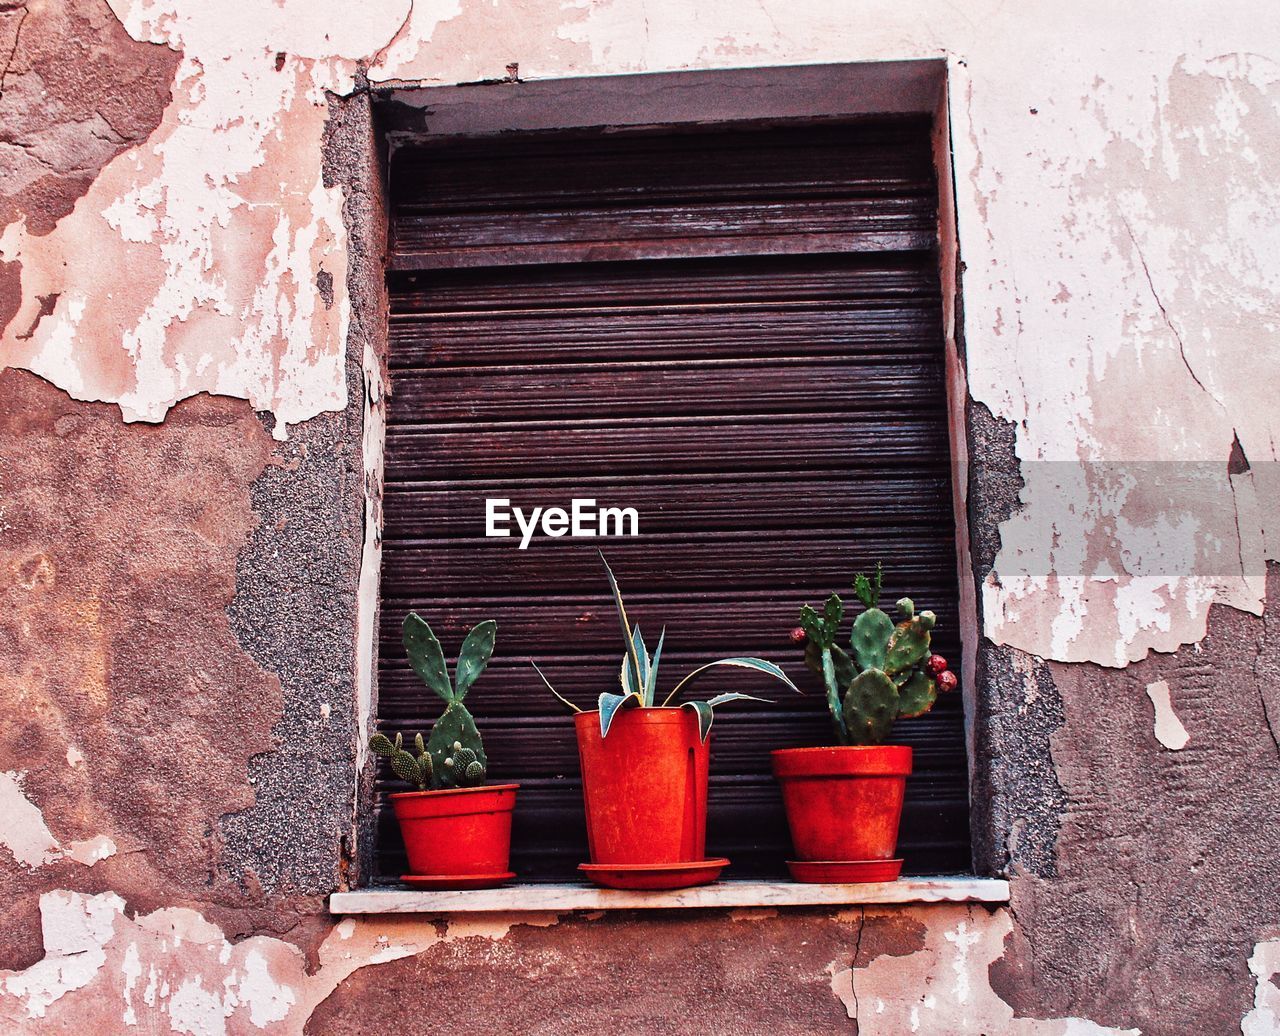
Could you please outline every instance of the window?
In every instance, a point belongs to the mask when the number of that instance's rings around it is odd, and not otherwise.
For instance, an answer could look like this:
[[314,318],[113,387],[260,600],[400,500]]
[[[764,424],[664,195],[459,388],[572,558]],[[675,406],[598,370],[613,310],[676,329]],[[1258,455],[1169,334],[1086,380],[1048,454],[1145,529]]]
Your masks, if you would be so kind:
[[[769,771],[769,749],[826,742],[825,698],[787,639],[799,611],[883,560],[888,601],[907,592],[940,615],[935,648],[958,666],[960,624],[936,236],[937,196],[928,118],[908,117],[616,132],[538,133],[419,140],[396,147],[391,163],[390,363],[379,689],[379,723],[392,730],[424,730],[438,711],[402,656],[398,627],[411,607],[428,616],[452,657],[465,628],[488,616],[499,622],[496,659],[468,699],[487,743],[492,779],[520,781],[512,864],[523,880],[567,878],[586,855],[573,725],[527,664],[534,657],[559,689],[585,706],[616,685],[622,646],[596,549],[602,546],[650,643],[667,626],[663,664],[672,678],[703,660],[749,651],[781,662],[809,696],[731,674],[707,677],[707,691],[739,688],[771,696],[776,704],[720,709],[713,736],[708,849],[734,861],[728,877],[782,876],[789,847],[780,798]],[[960,696],[947,697],[928,716],[898,726],[894,737],[917,749],[900,842],[910,873],[964,872],[970,868],[966,761]],[[528,509],[585,499],[638,511],[640,536],[599,539],[485,537],[486,501],[493,497]],[[405,869],[389,809],[379,813],[378,874],[393,878]]]

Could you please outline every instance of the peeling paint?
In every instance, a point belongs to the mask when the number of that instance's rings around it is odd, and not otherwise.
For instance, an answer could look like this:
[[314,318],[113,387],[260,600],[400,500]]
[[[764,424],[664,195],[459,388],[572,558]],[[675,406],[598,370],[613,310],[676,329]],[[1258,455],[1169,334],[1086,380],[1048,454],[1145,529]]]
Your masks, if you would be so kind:
[[[277,439],[294,423],[345,406],[344,344],[350,314],[344,278],[334,279],[332,305],[322,304],[315,285],[321,266],[342,268],[346,248],[341,192],[323,187],[318,159],[326,114],[324,91],[351,91],[358,59],[376,49],[403,16],[405,0],[364,5],[359,19],[350,19],[341,4],[258,1],[240,6],[232,19],[217,5],[115,1],[114,9],[133,39],[166,45],[182,55],[161,125],[144,144],[109,162],[71,213],[41,236],[20,219],[0,234],[0,261],[20,264],[22,303],[0,343],[0,362],[30,369],[80,399],[116,402],[126,420],[159,421],[176,401],[201,392],[238,396],[275,415]],[[48,297],[56,300],[51,311],[38,319],[37,310]]]
[[[46,1019],[49,1026],[110,1033],[138,1025],[148,1031],[165,1022],[171,1031],[203,1036],[263,1030],[297,1032],[316,1005],[356,969],[418,953],[440,942],[477,935],[500,939],[518,921],[477,922],[456,933],[441,934],[430,922],[346,923],[335,927],[317,950],[318,967],[310,971],[302,952],[289,942],[260,935],[234,943],[193,909],[168,908],[130,917],[123,899],[113,893],[94,895],[58,890],[40,897],[45,956],[31,967],[15,972],[0,972],[0,1029],[24,1032],[30,1019]],[[85,989],[85,997],[74,1001],[66,994]],[[147,981],[141,993],[138,988],[145,973]]]
[[1154,708],[1154,736],[1165,747],[1175,752],[1184,748],[1190,739],[1188,733],[1172,708],[1169,684],[1162,679],[1147,685],[1146,691]]
[[1256,983],[1256,990],[1253,1008],[1242,1020],[1240,1029],[1242,1036],[1273,1036],[1280,1031],[1280,990],[1275,981],[1280,972],[1280,939],[1258,943],[1249,961],[1249,970]]
[[8,850],[17,862],[28,868],[34,869],[65,858],[89,867],[117,853],[116,843],[107,835],[97,835],[88,839],[72,841],[64,848],[47,826],[41,810],[25,796],[22,786],[22,773],[11,771],[0,772],[0,844]]
[[[1037,658],[1120,669],[1109,681],[1082,665],[1060,680],[1069,721],[1053,752],[1020,759],[1008,843],[1019,913],[937,906],[894,914],[903,931],[886,937],[874,911],[821,917],[753,911],[668,924],[697,949],[700,987],[794,999],[822,1025],[845,1010],[864,1032],[1116,1033],[1068,1012],[1124,1023],[1157,1015],[1176,980],[1233,1026],[1247,992],[1244,1036],[1280,1029],[1280,953],[1269,908],[1241,872],[1267,867],[1204,785],[1229,772],[1263,833],[1277,758],[1274,646],[1247,624],[1207,674],[1184,644],[1211,644],[1215,604],[1242,618],[1264,613],[1266,562],[1280,553],[1269,519],[1280,502],[1273,364],[1280,321],[1280,198],[1273,143],[1280,138],[1280,29],[1243,1],[1185,20],[1146,0],[1098,15],[1085,5],[796,0],[745,5],[626,0],[557,5],[471,0],[374,0],[356,16],[338,0],[253,0],[234,9],[205,0],[112,0],[112,6],[44,3],[2,14],[4,121],[48,92],[53,121],[0,146],[0,364],[29,370],[78,399],[110,401],[128,421],[166,422],[152,440],[112,438],[86,407],[14,424],[18,460],[49,448],[49,467],[6,470],[1,520],[16,659],[0,675],[21,697],[23,716],[7,725],[0,794],[0,880],[27,942],[38,890],[45,957],[0,975],[0,1028],[94,1031],[300,1031],[324,1002],[326,1017],[361,1017],[371,993],[429,979],[467,988],[523,983],[530,1002],[556,970],[605,977],[662,948],[626,918],[389,919],[328,925],[314,900],[286,896],[258,914],[263,880],[218,818],[254,805],[246,758],[270,753],[280,698],[273,676],[239,656],[223,612],[241,581],[233,560],[254,519],[245,489],[267,463],[255,419],[199,403],[215,431],[184,424],[175,402],[203,392],[242,399],[271,416],[273,434],[350,404],[345,365],[353,315],[346,189],[321,176],[327,92],[352,94],[364,63],[373,82],[451,83],[519,74],[540,77],[924,57],[947,59],[964,311],[959,335],[971,404],[1008,432],[1024,484],[981,592],[986,636],[1010,650],[1013,706],[1040,738],[1059,707]],[[357,678],[352,741],[361,752],[373,698],[381,422],[386,393],[376,352],[365,348]],[[33,29],[64,9],[119,43],[121,22],[137,46],[110,56],[121,74],[89,83],[103,110],[70,113],[50,77],[83,78],[79,42],[35,53]],[[180,725],[209,781],[184,814],[161,809],[165,742],[142,722],[158,706]],[[180,660],[140,686],[133,634],[184,608],[165,636]],[[1105,790],[1115,786],[1152,794],[1136,806],[1209,819],[1134,830]],[[68,520],[38,489],[79,479],[78,501],[108,524]],[[1135,858],[1176,835],[1188,857],[1136,872]],[[752,1004],[730,1003],[707,1031],[749,1031]],[[667,986],[653,999],[617,1005],[648,1020],[683,994]],[[1189,743],[1169,687],[1192,731],[1218,724],[1218,741],[1169,757]],[[346,724],[350,701],[308,707],[324,727]],[[208,597],[175,595],[192,570],[207,573]],[[175,463],[203,479],[190,499],[175,491]],[[116,892],[45,891],[65,878]],[[127,756],[103,750],[123,735]],[[42,766],[27,762],[34,732]],[[85,829],[101,813],[109,834]],[[135,817],[119,798],[150,806]]]
[[979,908],[946,906],[920,913],[927,928],[924,949],[905,958],[881,957],[864,968],[835,970],[831,979],[832,990],[844,1004],[849,1017],[857,1021],[859,1036],[899,1036],[906,1033],[947,1033],[956,1036],[998,1033],[1008,1036],[1137,1036],[1141,1030],[1108,1028],[1080,1018],[1036,1019],[1015,1017],[1013,1009],[995,993],[988,981],[988,967],[1003,954],[1005,937],[1012,931],[1012,921],[1007,910],[990,914]]

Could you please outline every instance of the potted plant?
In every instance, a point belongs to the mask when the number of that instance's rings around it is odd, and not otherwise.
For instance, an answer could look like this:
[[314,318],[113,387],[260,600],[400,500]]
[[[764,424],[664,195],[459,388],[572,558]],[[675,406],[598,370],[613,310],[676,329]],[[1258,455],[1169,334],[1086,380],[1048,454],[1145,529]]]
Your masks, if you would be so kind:
[[490,660],[496,639],[496,623],[491,620],[479,623],[465,635],[452,682],[441,647],[429,625],[417,613],[409,613],[403,627],[403,641],[410,664],[427,685],[445,701],[445,708],[425,742],[421,733],[414,735],[412,752],[406,748],[400,732],[392,739],[381,733],[373,734],[368,745],[375,754],[388,758],[393,773],[419,790],[389,795],[403,837],[411,873],[402,877],[403,882],[418,887],[449,889],[484,888],[501,885],[515,876],[509,870],[511,821],[518,784],[485,785],[487,758],[474,719],[462,700]]
[[773,772],[779,780],[797,861],[787,861],[794,880],[806,882],[894,881],[903,865],[895,853],[907,777],[912,769],[912,748],[886,744],[896,719],[917,717],[931,710],[939,691],[954,691],[958,681],[941,656],[930,653],[931,632],[936,622],[933,611],[916,612],[911,598],[897,601],[898,623],[878,607],[883,572],[878,564],[873,580],[857,574],[853,589],[864,609],[853,622],[849,653],[835,643],[845,606],[837,593],[828,597],[821,615],[807,605],[801,611],[801,627],[793,632],[793,640],[806,643],[806,663],[823,678],[838,747],[780,749],[772,752]]
[[738,692],[720,694],[705,701],[678,701],[692,681],[715,667],[737,667],[763,673],[798,691],[778,665],[755,657],[726,658],[704,664],[686,676],[658,703],[657,680],[665,636],[665,627],[651,658],[639,628],[630,625],[616,578],[605,561],[605,567],[625,644],[620,675],[621,693],[601,692],[596,710],[585,711],[557,693],[540,669],[533,667],[551,692],[573,711],[582,772],[590,861],[579,867],[594,883],[613,888],[663,889],[682,888],[714,881],[729,860],[704,856],[710,736],[715,706],[738,700],[766,700]]

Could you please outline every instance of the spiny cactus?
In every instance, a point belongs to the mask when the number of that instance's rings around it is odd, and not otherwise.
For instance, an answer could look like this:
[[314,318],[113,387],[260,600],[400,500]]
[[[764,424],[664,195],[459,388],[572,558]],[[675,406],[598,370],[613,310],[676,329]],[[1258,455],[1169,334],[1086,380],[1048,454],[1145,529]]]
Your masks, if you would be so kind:
[[430,786],[434,769],[430,754],[426,749],[421,734],[415,735],[416,756],[403,749],[403,735],[397,732],[394,742],[379,732],[370,738],[369,747],[377,755],[389,758],[392,770],[401,779],[416,786],[421,790],[425,790]]
[[484,782],[487,770],[487,759],[472,715],[463,703],[464,696],[489,662],[496,641],[496,623],[488,619],[471,629],[464,640],[455,669],[455,678],[451,681],[441,646],[428,624],[415,612],[406,617],[403,629],[403,642],[410,664],[427,685],[447,704],[425,743],[421,733],[414,736],[415,755],[403,750],[403,736],[397,732],[394,742],[381,733],[370,737],[369,747],[375,754],[389,758],[392,770],[399,777],[423,790],[473,786]]
[[486,771],[484,764],[480,762],[474,750],[463,746],[460,741],[454,741],[450,755],[443,762],[453,775],[455,784],[459,786],[479,785],[484,779]]
[[801,609],[800,622],[807,639],[805,663],[823,678],[837,739],[843,744],[879,744],[887,740],[896,719],[920,716],[932,708],[939,689],[953,690],[957,678],[946,669],[945,659],[930,653],[931,632],[937,620],[931,611],[916,612],[913,600],[904,597],[896,603],[901,620],[896,623],[878,607],[883,571],[878,564],[873,578],[860,573],[854,579],[854,593],[865,609],[853,621],[849,654],[834,643],[845,606],[837,593],[830,595],[821,614],[807,604]]

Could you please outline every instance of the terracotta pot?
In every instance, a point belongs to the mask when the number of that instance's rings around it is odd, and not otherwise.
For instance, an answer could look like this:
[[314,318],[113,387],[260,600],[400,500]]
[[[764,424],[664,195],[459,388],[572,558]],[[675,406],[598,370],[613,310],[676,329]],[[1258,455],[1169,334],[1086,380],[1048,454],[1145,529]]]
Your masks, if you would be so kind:
[[697,717],[692,710],[681,708],[634,708],[621,710],[614,718],[607,738],[601,738],[598,711],[575,714],[590,854],[593,864],[628,865],[656,865],[704,862],[709,746],[699,740]]
[[[399,823],[408,858],[411,875],[457,880],[457,887],[485,887],[479,881],[497,885],[510,878],[509,865],[511,827],[517,783],[442,790],[395,793],[389,796]],[[437,887],[451,887],[437,881]]]
[[888,860],[894,858],[905,791],[905,781],[912,768],[912,748],[905,746],[843,746],[835,747],[774,750],[772,754],[773,774],[779,779],[795,853],[800,861],[865,861]]

